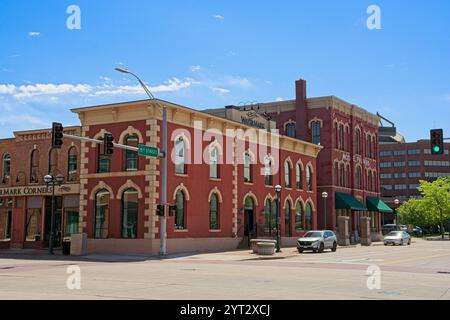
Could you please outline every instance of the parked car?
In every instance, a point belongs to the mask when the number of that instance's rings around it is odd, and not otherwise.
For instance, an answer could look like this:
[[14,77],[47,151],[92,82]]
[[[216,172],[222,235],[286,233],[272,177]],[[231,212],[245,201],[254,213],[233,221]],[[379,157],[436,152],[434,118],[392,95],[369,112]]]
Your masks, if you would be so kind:
[[407,232],[408,231],[408,227],[405,225],[399,225],[399,229],[400,231],[404,231]]
[[411,243],[411,238],[409,234],[407,232],[403,231],[393,231],[389,233],[384,237],[384,245],[387,246],[388,244],[397,245],[403,245],[405,244],[410,245]]
[[311,250],[314,252],[322,252],[326,249],[330,249],[335,253],[337,249],[337,237],[333,231],[325,230],[319,231],[309,231],[302,237],[297,240],[297,248],[299,253],[303,253],[303,251],[307,250]]
[[424,235],[424,231],[422,230],[423,229],[417,226],[414,226],[412,230],[413,235],[419,237],[423,236]]
[[400,227],[395,224],[386,224],[382,226],[382,234],[385,235],[391,232],[392,231],[398,231]]

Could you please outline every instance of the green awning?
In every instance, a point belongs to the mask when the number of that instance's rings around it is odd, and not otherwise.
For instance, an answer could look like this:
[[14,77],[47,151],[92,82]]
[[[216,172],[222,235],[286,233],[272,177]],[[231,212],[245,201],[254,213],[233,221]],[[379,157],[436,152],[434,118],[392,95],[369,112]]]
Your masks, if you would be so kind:
[[380,199],[375,197],[371,197],[367,196],[366,199],[367,207],[369,211],[377,211],[383,213],[393,213],[393,210],[385,203]]
[[359,201],[349,194],[336,192],[335,195],[335,208],[338,209],[349,209],[357,211],[367,211],[367,208]]

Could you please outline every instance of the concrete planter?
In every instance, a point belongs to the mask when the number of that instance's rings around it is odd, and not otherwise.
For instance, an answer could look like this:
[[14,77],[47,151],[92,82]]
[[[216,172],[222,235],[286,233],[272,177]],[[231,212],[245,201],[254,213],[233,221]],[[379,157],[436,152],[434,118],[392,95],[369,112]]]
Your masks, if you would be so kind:
[[275,251],[275,245],[274,243],[264,242],[258,242],[257,245],[258,254],[261,255],[274,255]]
[[251,249],[255,254],[258,253],[258,248],[257,244],[260,243],[273,243],[274,245],[276,244],[276,240],[266,239],[253,239],[249,241],[251,242],[250,243]]

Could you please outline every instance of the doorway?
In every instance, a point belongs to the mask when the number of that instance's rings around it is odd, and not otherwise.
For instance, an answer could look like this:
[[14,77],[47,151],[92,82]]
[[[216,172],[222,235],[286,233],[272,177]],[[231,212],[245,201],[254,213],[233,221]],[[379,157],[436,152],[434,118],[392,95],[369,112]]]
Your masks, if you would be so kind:
[[247,197],[245,201],[244,214],[244,236],[250,237],[252,233],[254,226],[254,202],[252,198],[248,197]]

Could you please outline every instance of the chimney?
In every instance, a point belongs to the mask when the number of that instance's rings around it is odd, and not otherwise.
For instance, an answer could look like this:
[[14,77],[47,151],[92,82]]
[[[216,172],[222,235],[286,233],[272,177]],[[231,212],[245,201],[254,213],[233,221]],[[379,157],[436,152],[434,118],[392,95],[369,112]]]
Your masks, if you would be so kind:
[[307,136],[308,129],[307,125],[308,121],[307,117],[306,100],[306,81],[302,79],[296,81],[296,123],[297,137],[302,140],[307,140]]

